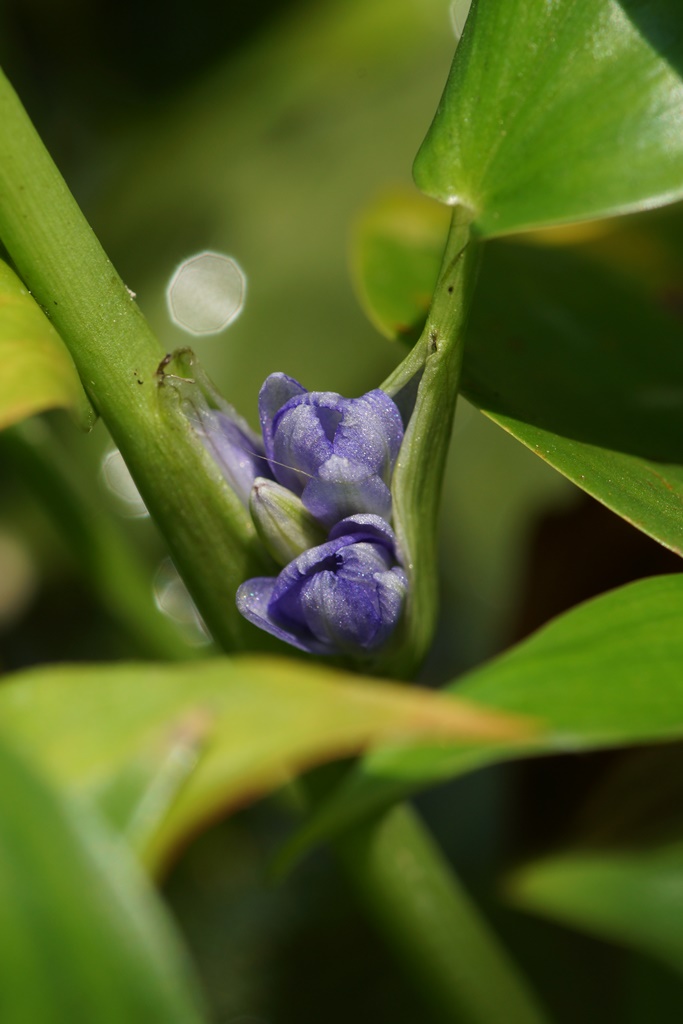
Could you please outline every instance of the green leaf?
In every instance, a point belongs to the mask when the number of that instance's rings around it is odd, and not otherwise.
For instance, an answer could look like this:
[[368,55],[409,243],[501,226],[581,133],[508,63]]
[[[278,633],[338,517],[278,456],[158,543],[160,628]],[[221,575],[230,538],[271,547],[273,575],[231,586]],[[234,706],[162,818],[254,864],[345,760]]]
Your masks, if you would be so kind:
[[683,846],[679,844],[639,851],[580,852],[547,858],[525,866],[511,878],[508,888],[510,898],[519,906],[595,935],[652,955],[662,960],[679,973],[683,971]]
[[[541,233],[522,244],[509,241],[487,245],[470,316],[461,390],[468,400],[574,483],[656,540],[683,555],[680,510],[683,497],[683,400],[683,358],[677,284],[683,272],[680,211],[669,211],[613,223]],[[431,267],[433,288],[442,246],[432,202],[395,192],[363,218],[358,261],[363,268],[365,304],[387,331],[398,322],[406,296],[427,283],[427,267]],[[386,255],[400,271],[394,292],[382,286],[378,265],[364,257],[368,246],[385,244],[383,239],[392,239]],[[432,246],[413,249],[413,238],[420,233],[411,225],[420,219]]]
[[55,408],[67,408],[86,430],[92,425],[94,415],[69,352],[43,312],[20,280],[4,262],[0,261],[0,362],[3,368],[0,398],[0,430],[45,410]]
[[446,89],[431,127],[415,162],[414,175],[421,190],[447,204],[460,204],[473,210],[476,226],[483,236],[498,235],[542,225],[587,219],[665,204],[683,195],[683,84],[679,73],[683,63],[683,10],[677,0],[536,0],[475,0],[453,63]]
[[[529,735],[530,726],[427,691],[378,683],[291,660],[248,657],[169,666],[142,665],[70,666],[30,670],[8,678],[0,689],[0,718],[3,730],[30,750],[55,778],[102,800],[113,819],[143,838],[147,860],[155,864],[167,856],[176,843],[208,818],[282,784],[313,763],[347,755],[392,737],[462,737],[466,744],[476,738]],[[175,770],[178,754],[192,763]]]
[[287,851],[286,859],[358,820],[428,785],[491,764],[530,755],[553,754],[683,738],[683,574],[638,581],[581,605],[548,624],[527,640],[453,684],[448,690],[467,700],[522,716],[532,716],[544,726],[531,743],[512,746],[507,742],[464,745],[456,741],[436,744],[397,744],[381,747],[367,755]]
[[202,1016],[185,959],[170,924],[156,898],[123,845],[111,839],[88,809],[59,797],[14,754],[0,744],[0,775],[2,779],[0,818],[0,1018],[10,1024],[60,1024],[84,1020],[108,1024],[197,1024]]
[[449,211],[416,193],[397,190],[383,195],[363,212],[357,222],[352,243],[352,268],[354,281],[359,300],[370,320],[383,335],[392,339],[414,340],[418,336],[426,318],[439,271],[450,219]]
[[[683,352],[680,323],[665,304],[662,290],[654,296],[646,285],[599,264],[586,247],[583,252],[506,244],[490,247],[486,254],[471,319],[471,336],[463,373],[463,393],[476,406],[584,490],[630,522],[676,552],[683,554],[680,512],[683,496],[683,386]],[[615,233],[615,244],[630,242],[628,232]]]

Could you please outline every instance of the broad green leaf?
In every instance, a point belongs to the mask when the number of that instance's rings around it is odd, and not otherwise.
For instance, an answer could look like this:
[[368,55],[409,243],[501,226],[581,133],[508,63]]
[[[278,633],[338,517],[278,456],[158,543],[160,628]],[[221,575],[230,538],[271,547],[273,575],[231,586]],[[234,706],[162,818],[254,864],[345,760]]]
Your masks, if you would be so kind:
[[661,294],[656,305],[644,284],[616,274],[591,258],[589,250],[548,250],[543,247],[502,244],[487,251],[471,320],[471,334],[463,376],[463,393],[475,405],[589,494],[671,549],[682,554],[681,505],[683,498],[683,384],[683,331],[673,312],[667,309]]
[[449,691],[481,705],[535,718],[546,726],[531,743],[513,747],[505,742],[466,746],[456,741],[436,744],[392,744],[369,753],[292,845],[289,856],[366,815],[435,782],[487,765],[523,756],[563,753],[683,738],[683,574],[642,580],[591,600],[552,621],[527,640],[451,685]]
[[[29,749],[55,779],[100,798],[118,824],[134,828],[152,864],[166,857],[175,844],[209,817],[277,787],[308,765],[346,755],[393,737],[461,737],[466,745],[483,738],[527,736],[532,726],[453,699],[417,689],[378,683],[291,660],[247,657],[168,666],[143,665],[71,666],[30,670],[7,678],[0,690],[0,721],[2,730]],[[175,752],[196,762],[196,768],[173,773]],[[151,785],[155,789],[145,809],[142,805]]]
[[124,846],[107,834],[89,809],[58,796],[27,766],[3,745],[0,749],[0,774],[3,783],[0,810],[0,1019],[8,1024],[63,1024],[70,1021],[90,1021],[104,1024],[198,1024],[202,1018],[185,959],[162,908]]
[[430,305],[441,262],[450,220],[449,212],[439,205],[428,201],[417,193],[397,191],[383,195],[362,214],[356,224],[352,246],[352,268],[357,294],[368,317],[381,333],[392,339],[399,338],[410,341],[419,336]]
[[[679,211],[669,213],[540,233],[523,244],[505,241],[487,246],[469,321],[461,391],[468,400],[578,486],[661,543],[683,555],[680,511],[683,500],[683,384],[683,334],[677,308],[678,285],[683,268]],[[364,268],[364,303],[388,334],[400,320],[406,296],[436,280],[442,244],[432,202],[394,193],[363,219],[357,261]],[[385,286],[368,251],[382,246],[398,271],[394,291]],[[421,220],[424,243],[413,251],[414,222]],[[413,323],[418,322],[419,308],[413,305]]]
[[683,7],[674,0],[474,0],[438,111],[415,163],[414,176],[421,190],[447,204],[460,204],[474,211],[476,226],[483,236],[498,235],[549,224],[588,219],[669,203],[683,194]]
[[658,848],[628,851],[584,851],[547,858],[526,866],[512,876],[508,888],[511,898],[519,906],[590,933],[652,955],[662,960],[679,973],[683,972],[683,847],[680,843]]
[[0,430],[40,412],[57,407],[69,409],[81,424],[86,428],[92,425],[93,414],[69,352],[43,312],[14,272],[0,260],[0,362],[2,366],[2,387],[0,393]]

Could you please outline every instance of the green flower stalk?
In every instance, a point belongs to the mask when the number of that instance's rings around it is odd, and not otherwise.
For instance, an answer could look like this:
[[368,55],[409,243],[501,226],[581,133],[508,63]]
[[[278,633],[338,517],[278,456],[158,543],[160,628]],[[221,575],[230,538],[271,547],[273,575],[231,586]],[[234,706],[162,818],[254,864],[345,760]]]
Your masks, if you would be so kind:
[[392,481],[393,521],[399,557],[409,579],[403,629],[396,643],[383,660],[381,669],[400,678],[412,678],[427,653],[433,637],[438,611],[438,517],[443,477],[457,400],[464,347],[464,332],[478,267],[479,250],[464,209],[455,208],[440,272],[430,310],[421,337],[409,354],[381,387],[402,407],[407,399],[410,413]]

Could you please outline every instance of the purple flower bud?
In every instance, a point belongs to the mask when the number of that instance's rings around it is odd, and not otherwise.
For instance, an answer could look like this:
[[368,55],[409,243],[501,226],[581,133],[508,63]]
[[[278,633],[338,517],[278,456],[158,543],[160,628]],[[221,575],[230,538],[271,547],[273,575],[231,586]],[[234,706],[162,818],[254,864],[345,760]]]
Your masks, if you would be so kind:
[[256,478],[271,476],[261,439],[251,430],[246,422],[232,409],[228,412],[196,406],[193,411],[194,425],[204,445],[218,463],[227,482],[244,504],[248,507],[251,490]]
[[272,478],[262,439],[220,394],[198,364],[194,353],[188,349],[182,349],[167,357],[160,366],[164,381],[175,393],[199,440],[216,461],[229,485],[247,508],[251,490],[257,477]]
[[237,592],[237,604],[241,613],[254,624],[298,648],[316,654],[361,654],[371,652],[386,642],[399,620],[407,587],[406,574],[396,563],[394,531],[377,515],[359,514],[347,518],[333,526],[326,543],[306,551],[287,565],[277,578],[255,578],[244,583]]
[[315,518],[328,527],[353,514],[364,513],[374,514],[389,520],[391,513],[390,479],[403,437],[402,421],[396,405],[383,391],[376,389],[358,399],[345,399],[334,392],[308,392],[295,380],[280,372],[268,376],[260,392],[259,408],[266,455],[275,479],[301,497],[303,504]]

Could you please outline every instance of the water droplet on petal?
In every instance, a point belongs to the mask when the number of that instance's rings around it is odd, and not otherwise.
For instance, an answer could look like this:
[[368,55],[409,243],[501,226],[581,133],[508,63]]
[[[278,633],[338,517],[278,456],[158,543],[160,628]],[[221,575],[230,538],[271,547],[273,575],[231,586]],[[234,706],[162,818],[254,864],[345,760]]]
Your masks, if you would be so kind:
[[185,260],[177,269],[167,289],[168,306],[172,320],[179,326],[190,333],[197,335],[218,333],[234,321],[243,308],[246,290],[246,278],[240,267],[233,259],[219,253],[205,252]]

